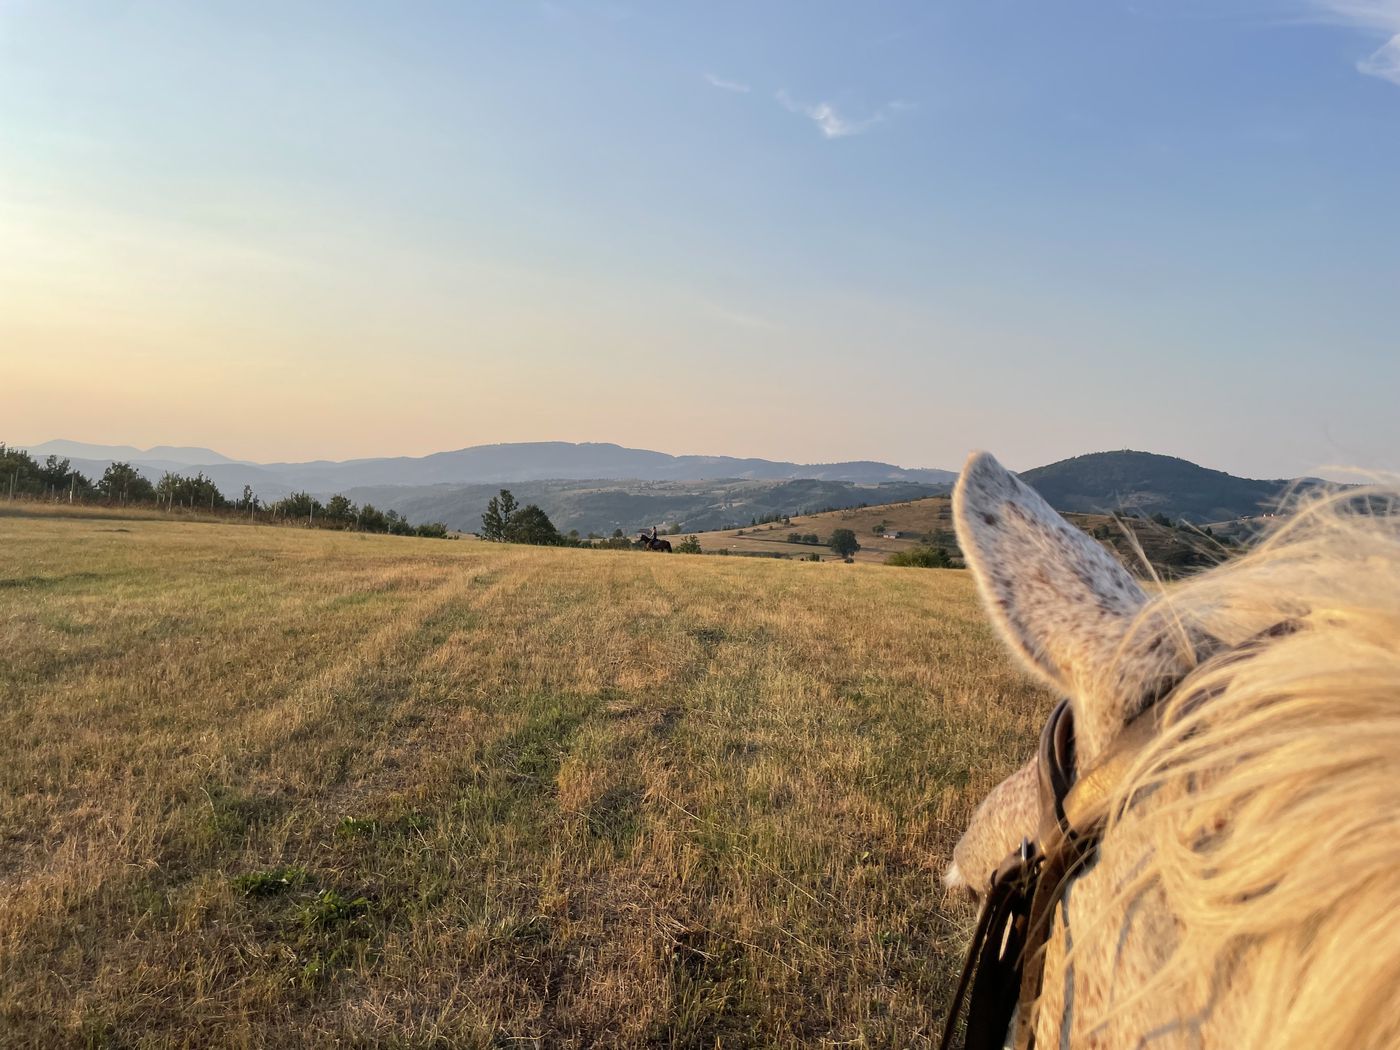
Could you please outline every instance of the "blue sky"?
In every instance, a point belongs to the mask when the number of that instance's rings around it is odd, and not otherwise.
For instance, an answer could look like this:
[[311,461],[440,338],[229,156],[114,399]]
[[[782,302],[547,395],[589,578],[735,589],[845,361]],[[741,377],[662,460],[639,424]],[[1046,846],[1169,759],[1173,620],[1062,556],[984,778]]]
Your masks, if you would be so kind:
[[1178,454],[1239,473],[1282,477],[1339,463],[1400,470],[1400,0],[1101,4],[163,3],[0,3],[0,344],[19,395],[8,399],[4,438],[210,445],[237,457],[281,459],[410,454],[507,439],[609,440],[666,450],[955,467],[970,447],[988,447],[1021,469],[1088,450],[1131,447]]

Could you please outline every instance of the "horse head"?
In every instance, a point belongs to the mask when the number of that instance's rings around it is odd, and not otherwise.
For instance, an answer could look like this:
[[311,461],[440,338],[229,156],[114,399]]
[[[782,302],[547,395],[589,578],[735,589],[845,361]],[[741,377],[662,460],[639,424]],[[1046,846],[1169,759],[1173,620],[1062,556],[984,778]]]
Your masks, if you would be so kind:
[[[1108,550],[1056,514],[1041,497],[985,453],[970,458],[954,492],[954,514],[960,545],[995,628],[1028,672],[1068,701],[1073,727],[1072,764],[1082,778],[1112,765],[1094,848],[1051,886],[1037,1001],[1019,1003],[1017,1046],[1393,1046],[1400,1042],[1400,1006],[1392,990],[1400,975],[1400,935],[1387,919],[1400,905],[1400,791],[1400,531],[1396,517],[1351,494],[1319,496],[1247,556],[1149,594]],[[997,787],[975,811],[944,878],[950,888],[985,893],[1002,858],[1045,828],[1046,809],[1034,759]],[[1122,758],[1122,740],[1131,736],[1145,741]]]

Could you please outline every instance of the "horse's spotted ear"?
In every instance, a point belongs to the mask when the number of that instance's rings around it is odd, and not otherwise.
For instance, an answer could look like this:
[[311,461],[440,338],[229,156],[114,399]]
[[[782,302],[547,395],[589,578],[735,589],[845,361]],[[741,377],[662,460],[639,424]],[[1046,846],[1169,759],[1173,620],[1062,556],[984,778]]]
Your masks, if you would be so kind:
[[1130,624],[1147,599],[1141,588],[1105,548],[1062,518],[1045,500],[987,453],[974,453],[965,465],[952,498],[958,541],[991,615],[1012,647],[1037,674],[1061,691],[1076,692],[1106,669],[1117,653]]

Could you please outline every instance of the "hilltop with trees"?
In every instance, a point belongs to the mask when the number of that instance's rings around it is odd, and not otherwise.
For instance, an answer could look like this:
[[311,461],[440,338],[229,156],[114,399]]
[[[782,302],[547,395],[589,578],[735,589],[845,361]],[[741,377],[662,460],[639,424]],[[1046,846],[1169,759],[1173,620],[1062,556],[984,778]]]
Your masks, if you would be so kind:
[[1171,522],[1183,520],[1194,523],[1215,522],[1254,516],[1273,511],[1292,488],[1316,483],[1309,480],[1260,480],[1239,477],[1176,457],[1129,450],[1086,454],[1025,471],[1020,476],[1059,511],[1096,513],[1132,512],[1144,517],[1157,514]]

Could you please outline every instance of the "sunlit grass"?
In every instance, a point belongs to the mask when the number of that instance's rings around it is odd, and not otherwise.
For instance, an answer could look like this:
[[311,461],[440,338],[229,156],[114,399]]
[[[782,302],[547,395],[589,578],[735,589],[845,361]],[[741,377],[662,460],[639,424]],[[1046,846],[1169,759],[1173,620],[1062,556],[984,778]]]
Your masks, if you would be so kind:
[[937,879],[971,805],[1027,753],[1045,699],[1008,666],[962,572],[546,549],[237,526],[64,516],[0,518],[0,1043],[16,1046],[506,1045],[925,1045],[934,1039],[968,914],[943,898]]

